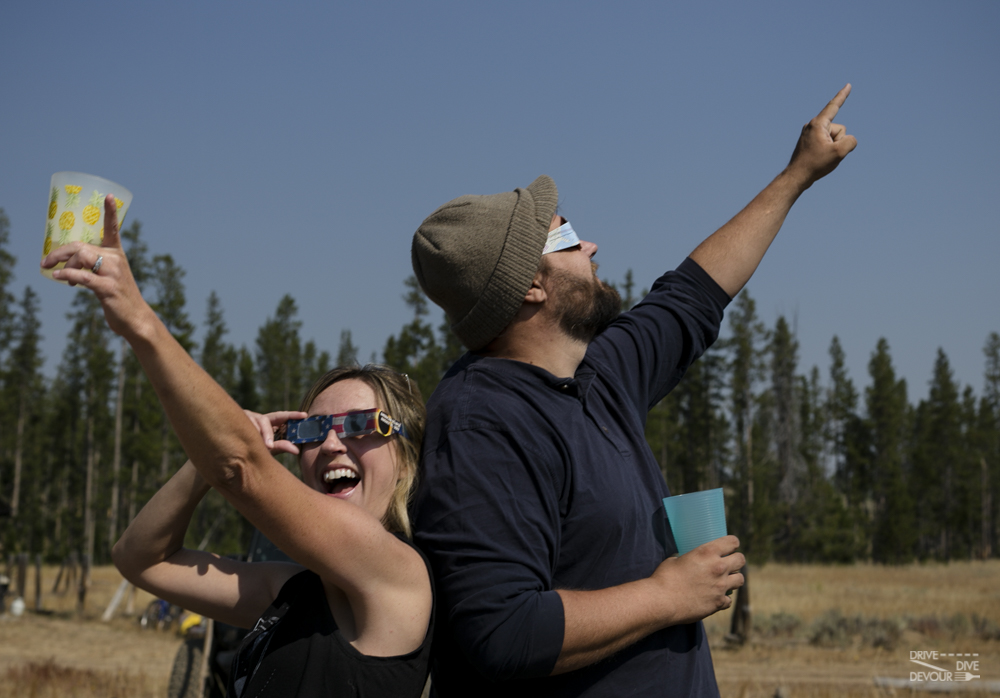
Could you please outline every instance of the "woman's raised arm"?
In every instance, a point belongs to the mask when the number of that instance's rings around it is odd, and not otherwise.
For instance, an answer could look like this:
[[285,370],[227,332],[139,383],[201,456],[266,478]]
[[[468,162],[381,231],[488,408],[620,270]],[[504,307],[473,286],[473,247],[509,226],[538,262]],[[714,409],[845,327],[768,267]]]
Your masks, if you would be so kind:
[[[384,529],[379,519],[361,507],[329,497],[305,486],[270,455],[258,432],[227,393],[203,371],[173,337],[142,297],[130,271],[119,237],[116,206],[110,195],[105,202],[105,234],[100,247],[74,242],[52,251],[41,263],[47,269],[65,261],[65,267],[53,272],[55,278],[89,288],[100,300],[109,326],[130,343],[164,408],[189,458],[207,483],[218,490],[288,555],[349,595],[352,605],[368,606],[377,597],[403,589],[427,585],[425,569],[419,555]],[[91,272],[101,257],[99,273]]]

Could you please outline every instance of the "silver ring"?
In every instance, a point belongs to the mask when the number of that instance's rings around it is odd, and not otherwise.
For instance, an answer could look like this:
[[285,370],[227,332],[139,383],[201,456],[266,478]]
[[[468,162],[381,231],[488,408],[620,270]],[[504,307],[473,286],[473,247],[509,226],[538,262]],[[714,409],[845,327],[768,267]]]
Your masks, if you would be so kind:
[[99,255],[94,265],[91,270],[93,273],[97,274],[101,267],[103,263],[103,256]]

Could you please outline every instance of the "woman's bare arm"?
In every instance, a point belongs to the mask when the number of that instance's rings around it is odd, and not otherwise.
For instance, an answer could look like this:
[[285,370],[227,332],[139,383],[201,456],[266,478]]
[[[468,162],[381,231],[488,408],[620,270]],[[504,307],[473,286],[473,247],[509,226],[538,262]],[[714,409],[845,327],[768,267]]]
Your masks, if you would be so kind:
[[293,563],[247,563],[223,558],[207,552],[190,550],[183,547],[184,536],[196,507],[210,488],[189,460],[147,503],[126,530],[112,551],[113,561],[121,573],[135,585],[184,608],[239,627],[251,627],[275,597],[286,580],[303,568]]

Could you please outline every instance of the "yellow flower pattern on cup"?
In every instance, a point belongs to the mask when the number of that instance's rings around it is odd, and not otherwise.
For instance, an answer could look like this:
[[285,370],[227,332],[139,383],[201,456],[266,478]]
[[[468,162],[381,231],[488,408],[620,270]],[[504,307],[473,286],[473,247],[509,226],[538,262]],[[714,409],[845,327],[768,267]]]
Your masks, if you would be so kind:
[[48,212],[48,219],[51,220],[55,217],[58,209],[57,199],[58,197],[58,193],[57,189],[53,187],[51,191],[49,207]]
[[[43,250],[43,255],[48,255],[52,248],[52,239],[53,227],[51,222],[48,222],[46,228],[46,236],[44,241]],[[50,217],[54,217],[54,213]]]

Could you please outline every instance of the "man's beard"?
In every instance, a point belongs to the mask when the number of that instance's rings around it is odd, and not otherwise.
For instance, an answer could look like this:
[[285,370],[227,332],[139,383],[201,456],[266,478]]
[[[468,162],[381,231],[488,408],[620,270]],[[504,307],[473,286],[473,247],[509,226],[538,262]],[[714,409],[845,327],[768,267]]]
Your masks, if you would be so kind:
[[588,282],[561,271],[549,271],[555,293],[555,309],[561,329],[571,338],[587,343],[611,324],[621,312],[621,300],[618,292],[594,276]]

